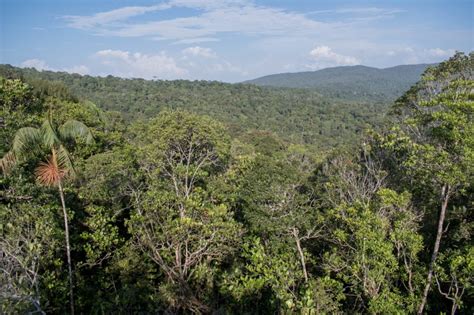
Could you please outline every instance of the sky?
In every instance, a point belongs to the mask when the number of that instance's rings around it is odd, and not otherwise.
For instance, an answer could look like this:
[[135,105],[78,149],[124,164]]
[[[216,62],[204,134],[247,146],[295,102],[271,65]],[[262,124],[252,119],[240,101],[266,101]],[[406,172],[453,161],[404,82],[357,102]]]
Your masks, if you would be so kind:
[[311,71],[333,66],[364,65],[382,68],[403,64],[429,63],[438,62],[448,58],[456,51],[471,52],[474,46],[474,1],[454,0],[439,1],[416,0],[380,1],[296,0],[186,0],[136,1],[114,0],[0,0],[0,63],[46,70],[105,76],[138,77],[148,79],[163,79],[216,80],[228,82],[238,82],[273,73]]

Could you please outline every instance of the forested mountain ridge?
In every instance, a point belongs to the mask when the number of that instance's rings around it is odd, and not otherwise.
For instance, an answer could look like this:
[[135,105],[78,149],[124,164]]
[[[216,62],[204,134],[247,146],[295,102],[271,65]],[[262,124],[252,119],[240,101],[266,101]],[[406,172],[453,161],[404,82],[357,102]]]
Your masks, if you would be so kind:
[[105,77],[84,76],[62,72],[40,71],[33,69],[23,69],[0,64],[0,75],[9,78],[21,78],[26,82],[41,89],[41,85],[50,85],[53,81],[69,90],[79,98],[90,100],[105,110],[120,111],[127,119],[149,118],[166,109],[180,109],[207,115],[228,125],[232,133],[239,134],[248,130],[268,130],[293,143],[311,144],[318,149],[324,151],[356,142],[363,130],[380,125],[390,102],[356,101],[339,100],[324,97],[319,93],[305,89],[261,87],[249,84],[231,84],[213,81],[188,81],[184,80],[168,81],[153,81],[141,79],[125,79],[111,76]]
[[403,65],[381,69],[361,65],[353,66],[345,66],[321,69],[322,70],[304,72],[273,74],[250,80],[243,82],[264,86],[301,88],[306,88],[314,90],[328,97],[335,97],[355,101],[393,101],[405,92],[415,83],[419,80],[422,74],[430,64],[416,64],[414,65]]

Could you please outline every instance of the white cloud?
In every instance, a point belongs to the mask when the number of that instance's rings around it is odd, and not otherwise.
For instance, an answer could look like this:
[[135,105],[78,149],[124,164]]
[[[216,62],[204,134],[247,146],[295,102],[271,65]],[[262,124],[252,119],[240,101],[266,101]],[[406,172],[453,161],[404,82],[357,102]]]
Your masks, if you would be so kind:
[[170,1],[156,5],[146,6],[130,6],[103,12],[100,12],[89,16],[67,15],[62,17],[68,24],[71,27],[79,29],[91,29],[101,27],[113,26],[115,22],[123,21],[139,15],[165,10],[177,7],[207,10],[213,10],[233,6],[241,6],[251,3],[246,0],[170,0]]
[[414,54],[415,52],[415,50],[411,47],[397,47],[386,52],[386,55],[391,56],[389,57],[397,56],[405,54]]
[[[365,24],[370,20],[388,17],[403,11],[396,9],[388,9],[375,7],[361,8],[346,8],[334,10],[314,11],[342,14],[354,14],[358,17],[342,21],[324,22],[315,20],[309,17],[310,13],[303,13],[256,4],[251,0],[170,0],[158,5],[125,7],[88,16],[68,16],[62,17],[67,21],[69,26],[78,29],[88,29],[97,34],[124,37],[150,37],[156,40],[173,40],[177,44],[186,44],[218,40],[217,36],[229,33],[236,33],[248,36],[278,36],[282,37],[322,35],[326,37],[338,36],[334,34],[342,34],[356,24]],[[156,11],[184,8],[198,10],[194,15],[174,18],[150,19],[146,22],[134,21],[130,18]]]
[[[144,37],[159,47],[159,51],[137,56],[131,52],[133,48],[126,47],[121,50],[102,50],[86,64],[94,73],[111,74],[127,77],[221,79],[236,81],[245,73],[255,76],[285,71],[297,71],[343,65],[365,64],[378,67],[383,67],[406,63],[437,62],[450,56],[454,51],[446,48],[458,47],[459,39],[471,35],[465,30],[465,35],[454,36],[446,32],[438,37],[439,29],[417,32],[419,26],[404,19],[383,23],[378,20],[384,18],[401,17],[403,11],[388,4],[346,6],[335,4],[326,10],[314,11],[302,11],[296,6],[288,6],[278,3],[270,4],[254,0],[158,0],[144,5],[119,7],[113,10],[87,15],[71,15],[63,18],[70,27],[85,30],[92,34],[115,37]],[[209,46],[218,51],[219,56],[215,52],[201,46]],[[221,42],[212,45],[205,42]],[[166,53],[158,52],[166,48]],[[443,45],[439,47],[440,37]]]
[[389,9],[374,7],[363,7],[359,8],[350,8],[340,9],[334,10],[335,13],[339,13],[360,14],[372,14],[387,15],[391,15],[391,14],[404,12],[404,10],[396,9]]
[[157,36],[173,40],[182,40],[206,37],[214,37],[220,34],[229,33],[237,33],[252,36],[286,36],[292,34],[299,34],[320,31],[322,31],[326,24],[308,19],[302,14],[276,9],[265,7],[259,7],[251,5],[242,7],[238,6],[225,8],[220,8],[204,12],[200,15],[135,24],[131,23],[122,28],[104,30],[104,34],[127,37],[152,36]]
[[[390,58],[384,53],[390,49],[379,50],[370,46],[381,38],[386,38],[385,30],[380,27],[374,28],[369,25],[371,20],[391,16],[402,11],[397,9],[372,7],[364,8],[340,8],[327,13],[336,13],[336,18],[317,19],[308,12],[300,12],[278,6],[258,4],[253,0],[165,0],[158,6],[129,7],[85,16],[66,17],[70,27],[86,29],[94,34],[117,37],[145,37],[159,42],[160,46],[171,45],[170,51],[176,52],[174,45],[186,45],[174,57],[176,67],[189,72],[187,78],[213,78],[211,72],[218,73],[227,80],[238,80],[237,73],[267,74],[282,71],[284,66],[290,63],[296,63],[291,70],[300,71],[306,67],[319,68],[341,65],[357,64],[378,54],[383,54],[385,58]],[[219,52],[219,57],[209,58],[213,53],[187,50],[191,46],[207,45],[199,43],[226,41],[225,49]],[[327,45],[328,51],[319,51],[310,44],[315,42]],[[240,42],[245,43],[241,55],[238,46]],[[224,71],[233,72],[236,76],[224,76]],[[103,59],[103,63],[112,63],[110,56]],[[165,10],[166,14],[153,14],[159,10]],[[232,65],[227,67],[221,57]],[[120,75],[124,76],[124,69],[120,67]],[[308,56],[308,52],[314,49],[313,56]],[[187,9],[185,14],[180,13],[182,8]],[[196,56],[204,57],[198,62]],[[294,42],[290,45],[285,44],[290,40]],[[199,64],[200,68],[194,68],[194,64]],[[294,62],[295,58],[303,62]],[[125,76],[130,76],[131,70]]]
[[237,66],[236,66],[231,63],[227,61],[222,61],[222,62],[211,65],[210,70],[218,72],[233,73],[237,74],[243,77],[245,77],[249,75],[249,73],[241,68]]
[[[185,39],[174,42],[174,44],[193,44],[205,42],[216,42],[220,40],[218,38],[208,37],[197,37],[199,38],[195,38]],[[161,38],[161,40],[165,39],[167,38]]]
[[310,56],[317,64],[314,66],[319,67],[325,66],[344,65],[355,65],[361,63],[357,58],[350,56],[342,55],[334,52],[330,47],[326,46],[319,46],[310,51]]
[[384,15],[384,16],[391,15],[397,13],[401,13],[406,11],[398,9],[389,9],[374,7],[360,7],[358,8],[344,8],[328,10],[322,10],[310,11],[309,14],[363,14]]
[[439,48],[428,49],[427,52],[428,54],[435,57],[450,57],[454,55],[455,51],[454,49],[448,49],[444,50]]
[[82,75],[87,74],[90,72],[88,67],[84,65],[77,65],[72,67],[66,68],[59,68],[59,69],[49,66],[46,62],[46,61],[38,59],[30,59],[23,61],[20,65],[20,67],[30,68],[34,68],[37,70],[41,71],[45,70],[52,71],[62,71],[72,73],[77,73]]
[[180,59],[180,60],[185,67],[189,73],[189,78],[194,79],[221,80],[229,80],[229,78],[233,78],[234,82],[237,77],[242,80],[248,77],[248,73],[245,69],[230,62],[226,60],[217,58],[189,58],[186,56]]
[[21,63],[21,67],[35,68],[40,71],[46,70],[51,71],[61,71],[83,75],[87,74],[98,75],[113,75],[128,78],[161,79],[199,79],[214,80],[235,81],[237,77],[241,80],[248,78],[248,73],[245,69],[226,60],[219,58],[215,52],[209,48],[196,46],[186,48],[178,55],[183,58],[174,58],[163,51],[155,54],[145,54],[143,53],[109,49],[97,51],[89,60],[91,64],[85,65],[78,65],[70,67],[52,67],[46,61],[39,59],[28,59]]
[[344,20],[347,23],[364,23],[382,19],[391,18],[395,17],[397,14],[405,12],[404,10],[396,9],[397,8],[392,9],[375,7],[360,7],[356,8],[343,8],[328,10],[321,10],[311,11],[307,13],[310,15],[328,15],[332,16],[337,15],[337,18]]
[[249,4],[252,2],[248,0],[172,0],[168,3],[174,7],[185,7],[197,9],[214,9],[223,7],[234,6],[239,6]]
[[[286,10],[256,5],[249,1],[230,0],[228,1],[176,0],[158,6],[142,7],[127,7],[111,11],[98,13],[90,16],[64,16],[70,27],[81,29],[89,29],[99,34],[126,37],[135,37],[148,36],[160,40],[166,39],[190,43],[191,39],[201,41],[210,39],[214,40],[217,35],[227,33],[238,33],[253,36],[259,35],[284,36],[291,34],[314,34],[314,32],[324,32],[330,24],[316,21],[309,18],[304,14]],[[192,16],[155,20],[147,22],[134,22],[128,21],[130,17],[157,10],[162,10],[175,7],[198,9],[198,13]]]
[[75,73],[83,75],[89,74],[90,72],[89,68],[87,66],[83,65],[77,65],[79,66],[74,66],[70,68],[65,68],[64,71],[71,73]]
[[83,29],[88,29],[99,26],[106,25],[110,23],[118,21],[123,20],[149,12],[157,11],[166,9],[170,7],[168,4],[160,4],[162,5],[145,6],[141,6],[125,7],[109,11],[103,12],[98,13],[90,16],[78,16],[70,15],[62,17],[68,22],[68,25],[74,28]]
[[[87,64],[94,73],[106,74],[109,70],[114,75],[175,78],[179,72],[182,78],[240,80],[240,74],[249,72],[251,76],[256,76],[285,71],[298,71],[342,65],[365,64],[378,67],[384,67],[407,63],[438,62],[454,53],[451,47],[462,48],[467,44],[460,42],[459,38],[468,38],[471,34],[465,29],[444,31],[436,27],[420,30],[419,25],[402,18],[404,11],[389,4],[366,5],[350,4],[336,4],[329,6],[328,10],[312,11],[303,11],[296,6],[252,0],[158,0],[145,5],[118,7],[114,10],[87,15],[65,16],[64,21],[72,28],[81,29],[93,34],[114,37],[133,37],[154,40],[161,50],[167,49],[167,53],[149,52],[138,57],[130,52],[134,48],[125,48],[121,51],[104,50]],[[219,47],[219,56],[215,56],[215,52],[202,50],[200,46]],[[400,16],[399,20],[383,23],[380,19],[388,19]],[[143,66],[153,62],[160,64],[160,68]],[[212,46],[205,42],[220,42]]]
[[223,80],[228,81],[232,78],[238,78],[242,80],[248,77],[248,72],[242,68],[226,60],[219,58],[215,52],[209,48],[196,46],[186,48],[181,51],[181,58],[173,58],[163,51],[156,54],[143,54],[143,53],[109,49],[105,50],[97,51],[94,55],[95,60],[99,62],[95,69],[102,74],[111,74],[116,76],[129,78],[136,77],[148,79],[190,79]]
[[448,58],[454,55],[455,51],[454,49],[444,49],[438,48],[424,49],[417,47],[416,48],[410,47],[398,47],[390,49],[385,54],[391,58],[396,59],[399,64],[407,64],[428,63],[432,63],[439,62]]
[[109,57],[116,58],[124,60],[128,60],[130,56],[130,53],[127,51],[116,50],[112,50],[108,49],[109,50],[103,50],[96,52],[96,55],[100,57]]
[[23,61],[20,66],[22,67],[29,68],[34,68],[40,71],[45,70],[51,70],[51,69],[44,60],[36,59],[30,59]]
[[184,55],[191,56],[195,56],[207,58],[214,58],[218,56],[216,54],[212,49],[208,48],[204,48],[199,46],[195,46],[193,47],[189,47],[182,50],[182,52]]
[[95,55],[102,63],[102,64],[110,68],[109,70],[111,74],[123,77],[139,77],[149,79],[155,78],[162,79],[172,79],[183,78],[188,74],[187,70],[178,66],[174,58],[170,57],[164,51],[158,54],[150,55],[139,53],[132,53],[127,51],[115,50],[109,50],[97,51]]

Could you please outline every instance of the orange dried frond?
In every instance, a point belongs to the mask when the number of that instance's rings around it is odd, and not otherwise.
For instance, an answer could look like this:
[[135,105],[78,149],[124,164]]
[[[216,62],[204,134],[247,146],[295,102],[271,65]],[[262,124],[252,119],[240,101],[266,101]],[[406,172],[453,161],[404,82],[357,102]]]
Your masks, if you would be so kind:
[[10,173],[17,161],[15,156],[12,151],[8,152],[7,152],[1,160],[0,158],[0,169],[5,176]]
[[53,186],[58,184],[60,180],[62,180],[67,174],[67,169],[63,168],[58,164],[55,152],[54,150],[53,153],[49,159],[45,162],[41,162],[39,166],[35,169],[35,174],[39,183],[48,186]]

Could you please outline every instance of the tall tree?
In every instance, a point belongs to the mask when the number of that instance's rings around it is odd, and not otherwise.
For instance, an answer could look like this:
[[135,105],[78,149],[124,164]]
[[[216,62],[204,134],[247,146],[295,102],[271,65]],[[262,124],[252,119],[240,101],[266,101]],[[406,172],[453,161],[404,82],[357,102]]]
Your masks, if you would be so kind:
[[50,155],[46,162],[42,162],[35,170],[35,174],[39,183],[44,185],[57,187],[60,197],[63,214],[65,234],[69,284],[70,312],[74,315],[74,288],[69,230],[69,222],[64,193],[64,181],[66,177],[75,177],[75,172],[71,156],[66,147],[67,143],[71,141],[83,140],[87,144],[94,142],[92,134],[88,127],[84,124],[76,120],[69,120],[60,126],[56,126],[53,122],[53,113],[50,109],[40,128],[26,127],[19,129],[16,133],[12,145],[12,149],[1,159],[8,161],[1,164],[5,167],[4,172],[6,173],[19,162],[31,158],[36,154],[46,151],[50,151]]

